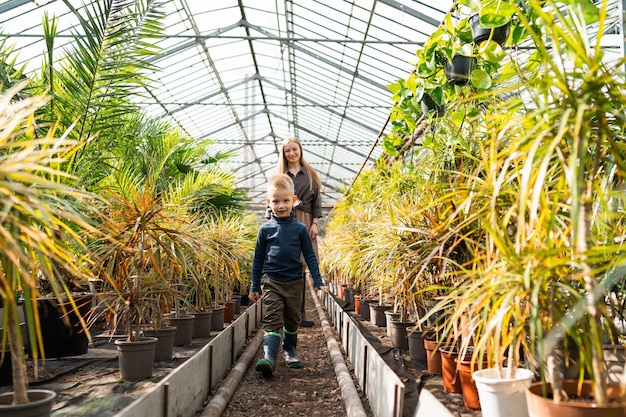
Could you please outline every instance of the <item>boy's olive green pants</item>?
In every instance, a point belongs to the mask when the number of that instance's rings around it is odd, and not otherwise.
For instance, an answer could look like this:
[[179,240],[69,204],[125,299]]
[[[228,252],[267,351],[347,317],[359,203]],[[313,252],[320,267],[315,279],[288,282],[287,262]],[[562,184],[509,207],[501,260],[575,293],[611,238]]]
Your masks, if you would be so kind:
[[262,296],[262,300],[264,304],[263,325],[265,332],[274,332],[282,335],[283,326],[288,332],[297,332],[301,321],[300,311],[302,303],[302,294],[304,286],[304,279],[299,279],[284,283],[265,277],[261,279]]

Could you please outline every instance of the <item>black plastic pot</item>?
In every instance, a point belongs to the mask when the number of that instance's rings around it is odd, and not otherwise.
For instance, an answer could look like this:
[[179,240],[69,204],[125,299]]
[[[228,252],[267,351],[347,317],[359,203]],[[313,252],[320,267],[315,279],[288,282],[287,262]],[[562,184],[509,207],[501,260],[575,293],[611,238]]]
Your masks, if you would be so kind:
[[[65,306],[68,312],[67,323],[63,316],[63,312],[56,298],[40,298],[36,301],[41,325],[44,353],[46,358],[56,358],[68,356],[73,356],[85,354],[88,352],[89,341],[86,333],[82,326],[78,317],[70,305]],[[92,295],[82,295],[73,297],[75,302],[81,315],[85,318],[91,309],[91,305]]]
[[475,14],[469,18],[469,22],[473,37],[475,43],[478,44],[490,38],[501,46],[503,46],[508,38],[510,29],[510,25],[508,22],[504,25],[496,28],[491,29],[480,26],[479,15]]
[[475,58],[462,55],[455,55],[452,60],[452,62],[448,62],[446,66],[446,72],[447,80],[450,85],[465,85],[469,80],[473,69],[475,65]]
[[430,95],[424,94],[422,98],[421,105],[422,112],[428,115],[431,110],[435,110],[433,114],[435,117],[440,117],[444,115],[446,110],[445,105],[439,105],[433,101]]

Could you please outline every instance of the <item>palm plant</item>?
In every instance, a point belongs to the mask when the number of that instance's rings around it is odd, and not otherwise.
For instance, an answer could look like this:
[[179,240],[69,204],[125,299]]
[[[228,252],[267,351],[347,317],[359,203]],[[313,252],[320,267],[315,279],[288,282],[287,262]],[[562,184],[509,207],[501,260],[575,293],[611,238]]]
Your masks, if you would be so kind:
[[[0,289],[5,313],[3,326],[2,347],[9,345],[13,370],[13,404],[28,403],[26,368],[23,340],[18,315],[18,296],[24,299],[23,307],[28,325],[28,338],[35,364],[41,353],[42,339],[36,302],[39,280],[46,279],[56,299],[67,297],[70,306],[80,316],[67,284],[58,277],[68,275],[78,279],[90,277],[88,252],[82,242],[84,238],[95,231],[87,217],[91,211],[92,196],[71,185],[72,179],[59,167],[78,150],[79,145],[63,136],[59,138],[55,137],[55,126],[51,126],[43,137],[36,134],[37,123],[34,114],[46,104],[46,98],[37,96],[20,99],[16,98],[22,86],[16,86],[7,90],[0,99],[0,204],[3,208],[0,217]],[[83,317],[80,322],[86,327]]]

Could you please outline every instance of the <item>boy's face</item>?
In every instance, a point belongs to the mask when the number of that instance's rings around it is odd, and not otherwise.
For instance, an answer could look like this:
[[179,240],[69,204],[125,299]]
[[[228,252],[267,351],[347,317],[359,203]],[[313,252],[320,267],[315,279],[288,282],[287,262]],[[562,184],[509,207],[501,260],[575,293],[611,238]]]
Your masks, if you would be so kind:
[[297,198],[290,189],[279,189],[273,188],[268,191],[268,195],[266,201],[268,205],[276,216],[280,218],[287,217],[290,215],[294,204]]

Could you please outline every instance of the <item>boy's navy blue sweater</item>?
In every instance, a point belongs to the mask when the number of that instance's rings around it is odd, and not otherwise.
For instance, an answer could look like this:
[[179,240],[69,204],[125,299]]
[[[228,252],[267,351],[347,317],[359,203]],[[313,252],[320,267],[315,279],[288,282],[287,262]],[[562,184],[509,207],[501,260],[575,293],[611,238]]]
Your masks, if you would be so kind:
[[308,231],[305,225],[296,220],[294,212],[288,218],[278,218],[273,213],[271,219],[263,224],[258,231],[252,267],[251,292],[260,292],[260,282],[262,275],[280,282],[287,282],[302,278],[302,263],[300,258],[302,252],[313,279],[314,287],[323,286],[323,282],[319,269],[317,258],[314,251]]

